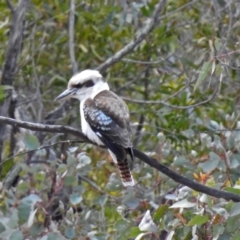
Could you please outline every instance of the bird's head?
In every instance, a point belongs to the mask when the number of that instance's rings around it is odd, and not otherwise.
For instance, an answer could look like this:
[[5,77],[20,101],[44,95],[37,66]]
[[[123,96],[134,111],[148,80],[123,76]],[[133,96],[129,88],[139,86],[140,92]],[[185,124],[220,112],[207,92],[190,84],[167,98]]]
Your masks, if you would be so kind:
[[109,90],[109,86],[108,85],[105,81],[100,73],[96,70],[85,70],[75,75],[69,80],[67,89],[58,96],[55,100],[59,100],[60,99],[65,100],[71,98],[75,98],[81,101],[87,98],[92,97],[93,97],[100,92],[104,90]]

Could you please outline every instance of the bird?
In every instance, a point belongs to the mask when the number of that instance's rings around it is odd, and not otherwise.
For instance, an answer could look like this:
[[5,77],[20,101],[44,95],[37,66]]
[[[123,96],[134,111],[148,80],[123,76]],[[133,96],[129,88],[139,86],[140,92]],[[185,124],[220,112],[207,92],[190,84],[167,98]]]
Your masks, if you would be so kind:
[[[135,185],[135,181],[132,175],[131,171],[134,161],[131,126],[130,125],[130,117],[129,110],[125,102],[121,98],[111,91],[108,84],[98,70],[86,69],[72,76],[70,79],[66,90],[57,96],[55,100],[66,100],[70,98],[74,98],[80,100],[80,111],[82,132],[93,142],[99,146],[106,146],[113,161],[118,167],[123,185],[126,187]],[[127,156],[131,157],[129,162]]]

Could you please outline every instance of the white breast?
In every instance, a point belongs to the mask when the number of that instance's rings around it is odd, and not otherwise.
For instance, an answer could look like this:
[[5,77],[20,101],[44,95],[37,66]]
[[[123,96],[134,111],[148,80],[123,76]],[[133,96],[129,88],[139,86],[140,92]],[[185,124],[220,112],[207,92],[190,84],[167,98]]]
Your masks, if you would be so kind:
[[84,99],[82,102],[81,100],[80,107],[81,123],[82,132],[92,141],[98,144],[99,145],[105,145],[102,142],[95,133],[94,133],[89,125],[85,119],[84,115],[83,108],[85,101]]

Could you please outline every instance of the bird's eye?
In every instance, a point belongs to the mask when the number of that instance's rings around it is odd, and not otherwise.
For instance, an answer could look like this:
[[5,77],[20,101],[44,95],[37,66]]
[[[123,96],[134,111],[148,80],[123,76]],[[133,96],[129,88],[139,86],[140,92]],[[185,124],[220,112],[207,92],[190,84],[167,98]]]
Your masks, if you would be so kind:
[[94,84],[93,80],[89,80],[87,81],[82,85],[85,87],[92,87]]
[[73,85],[73,88],[82,88],[83,86],[83,84],[79,83],[80,84]]

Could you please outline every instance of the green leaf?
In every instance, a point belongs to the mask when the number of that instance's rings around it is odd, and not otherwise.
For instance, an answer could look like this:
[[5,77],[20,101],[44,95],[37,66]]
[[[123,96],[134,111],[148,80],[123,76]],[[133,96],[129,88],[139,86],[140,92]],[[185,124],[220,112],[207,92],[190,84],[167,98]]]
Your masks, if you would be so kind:
[[30,184],[27,182],[21,182],[17,187],[17,192],[22,194],[26,194],[29,190],[30,188]]
[[208,215],[200,216],[202,215],[197,215],[189,221],[187,225],[188,226],[200,225],[205,223],[209,220],[209,216]]
[[240,195],[240,189],[236,188],[229,187],[225,187],[224,190],[226,191]]
[[190,138],[194,137],[195,136],[195,132],[191,129],[186,129],[188,130],[185,130],[181,132],[185,137]]
[[108,196],[107,195],[103,195],[99,197],[98,196],[95,200],[94,198],[94,204],[99,204],[97,205],[104,206],[105,205],[108,199]]
[[227,221],[225,222],[227,222],[226,226],[226,230],[229,232],[234,232],[238,230],[239,228],[239,215],[236,216],[228,217]]
[[14,232],[13,233],[10,237],[9,240],[23,240],[24,238],[24,237],[21,231],[18,230]]
[[29,204],[33,206],[35,203],[43,201],[42,200],[37,194],[33,194],[33,193],[27,196],[22,199],[22,202],[25,203]]
[[196,90],[202,83],[206,78],[208,74],[209,74],[211,70],[211,66],[212,62],[208,61],[209,62],[205,62],[201,70],[195,85],[194,87],[194,91],[196,91]]
[[74,193],[70,195],[70,202],[74,205],[75,205],[79,204],[82,200],[83,199],[81,195],[78,193]]
[[72,239],[76,236],[76,232],[74,228],[71,228],[69,227],[65,229],[64,234],[68,239]]
[[115,229],[121,233],[125,231],[127,231],[125,230],[129,227],[129,223],[126,221],[122,219],[120,220],[118,220],[115,224]]
[[78,162],[79,162],[76,168],[79,169],[80,169],[91,163],[91,159],[84,153],[80,153],[78,156]]
[[221,39],[217,38],[215,38],[214,41],[214,46],[216,50],[217,53],[220,49],[222,45],[222,43]]
[[15,207],[15,209],[12,209],[10,219],[9,217],[8,226],[9,227],[13,229],[17,228],[18,226],[18,222],[19,220],[18,215],[18,211]]
[[31,212],[32,212],[33,206],[34,208],[35,203],[40,202],[42,201],[40,197],[38,195],[34,194],[30,194],[30,195],[22,199],[19,205],[18,206],[18,215],[19,221],[24,222],[28,220]]
[[52,232],[51,232],[47,235],[47,237],[48,235],[47,240],[66,240],[65,237],[64,237],[58,233]]
[[141,233],[142,233],[139,228],[140,227],[135,227],[131,228],[131,230],[128,236],[126,237],[130,238],[134,238],[136,237]]
[[29,231],[31,235],[31,236],[36,237],[44,230],[44,225],[39,223],[34,223],[29,230]]
[[230,216],[235,216],[240,214],[240,203],[237,203],[233,204],[233,205],[230,212]]
[[36,136],[28,134],[25,135],[23,140],[25,145],[28,150],[33,150],[37,149],[40,145],[38,138]]
[[2,222],[0,222],[0,233],[1,233],[6,229]]
[[216,154],[214,152],[210,152],[209,155],[209,160],[205,162],[201,163],[198,164],[198,166],[202,168],[202,170],[206,173],[210,172],[216,169],[220,161],[220,157]]
[[181,167],[186,165],[186,167],[188,163],[189,165],[189,161],[183,156],[177,156],[174,160],[174,165],[178,167],[179,166],[180,167],[181,165]]
[[77,184],[76,177],[74,176],[65,176],[64,179],[64,185],[67,186],[75,186]]
[[164,217],[164,216],[167,212],[169,208],[169,205],[166,204],[162,205],[155,211],[155,212],[153,216],[154,223],[155,221],[156,223],[160,221],[160,219]]
[[133,209],[137,208],[139,205],[140,204],[139,199],[135,198],[130,198],[125,201],[124,202],[124,203],[128,208]]
[[18,206],[18,217],[20,222],[22,223],[28,220],[29,216],[31,212],[31,205],[21,202]]
[[212,230],[213,236],[217,236],[222,234],[224,232],[225,228],[226,227],[221,224],[216,224],[212,226]]
[[237,233],[236,231],[233,237],[232,240],[239,240],[240,232],[240,230],[237,231]]

